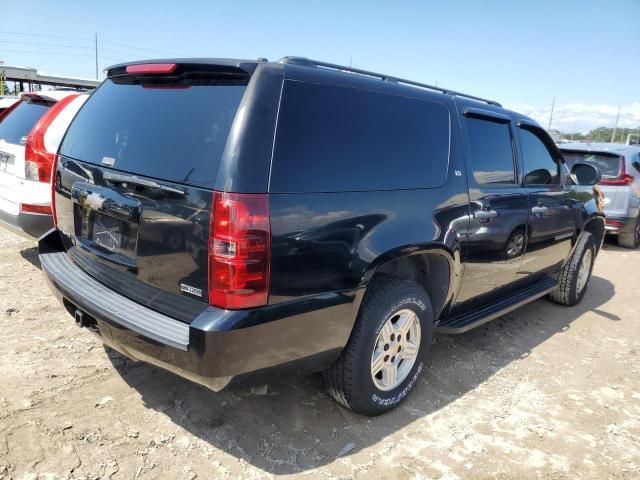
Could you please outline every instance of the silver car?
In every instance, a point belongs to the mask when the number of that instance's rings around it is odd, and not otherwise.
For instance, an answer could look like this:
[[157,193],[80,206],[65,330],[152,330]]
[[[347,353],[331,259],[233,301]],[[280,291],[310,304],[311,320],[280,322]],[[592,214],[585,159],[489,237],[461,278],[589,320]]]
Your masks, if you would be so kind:
[[637,248],[640,242],[640,146],[608,143],[566,143],[558,146],[564,157],[569,168],[576,162],[584,162],[596,166],[602,174],[602,179],[598,187],[605,196],[603,201],[606,218],[606,227],[607,233],[616,235],[620,246],[628,248]]

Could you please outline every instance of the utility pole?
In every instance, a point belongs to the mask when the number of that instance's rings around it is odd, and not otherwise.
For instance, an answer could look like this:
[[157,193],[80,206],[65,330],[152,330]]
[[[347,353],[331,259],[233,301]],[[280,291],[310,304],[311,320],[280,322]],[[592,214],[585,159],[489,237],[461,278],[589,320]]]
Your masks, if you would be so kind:
[[98,37],[96,32],[95,34],[95,77],[97,81],[98,79],[99,72],[98,59]]
[[552,102],[550,114],[548,128],[548,132],[551,128],[553,115],[554,111],[555,101],[555,97],[554,95]]
[[611,143],[614,143],[615,137],[617,133],[617,129],[620,115],[621,109],[621,107],[619,106],[617,114],[615,123],[614,128],[611,139]]

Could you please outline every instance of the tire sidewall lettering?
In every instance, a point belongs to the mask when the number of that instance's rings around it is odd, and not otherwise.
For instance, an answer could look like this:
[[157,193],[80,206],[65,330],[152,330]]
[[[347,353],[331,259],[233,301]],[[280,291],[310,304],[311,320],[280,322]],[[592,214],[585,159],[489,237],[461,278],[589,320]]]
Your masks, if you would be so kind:
[[382,406],[390,406],[395,405],[401,402],[409,393],[413,388],[420,375],[424,368],[424,362],[420,362],[410,381],[401,391],[394,395],[390,397],[383,398],[379,394],[375,393],[371,395],[371,400],[375,403]]
[[[383,317],[385,321],[395,312],[401,309],[401,307],[413,306],[418,308],[422,312],[426,311],[427,307],[425,303],[419,298],[415,296],[410,296],[402,299],[392,306],[388,311]],[[382,322],[378,327],[375,332],[375,338],[379,334],[383,327],[385,322]]]

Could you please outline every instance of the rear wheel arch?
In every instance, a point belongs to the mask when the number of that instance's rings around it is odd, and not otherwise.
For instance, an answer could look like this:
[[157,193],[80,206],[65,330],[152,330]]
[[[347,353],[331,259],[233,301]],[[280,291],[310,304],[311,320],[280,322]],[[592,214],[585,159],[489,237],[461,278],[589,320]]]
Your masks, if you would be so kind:
[[455,260],[445,252],[435,251],[428,251],[423,253],[398,257],[394,258],[383,263],[370,273],[367,286],[378,276],[384,275],[414,282],[424,288],[431,301],[434,312],[434,319],[437,319],[451,298],[454,286],[453,278],[455,267]]

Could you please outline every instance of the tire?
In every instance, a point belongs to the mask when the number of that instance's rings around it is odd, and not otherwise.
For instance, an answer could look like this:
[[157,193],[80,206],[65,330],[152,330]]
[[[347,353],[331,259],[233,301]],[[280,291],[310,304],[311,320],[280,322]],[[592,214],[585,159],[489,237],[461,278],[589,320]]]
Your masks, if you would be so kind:
[[[596,245],[594,236],[588,232],[582,232],[579,238],[575,249],[571,257],[563,267],[558,276],[558,288],[549,294],[549,298],[556,303],[568,306],[572,306],[578,304],[584,296],[587,290],[596,256]],[[581,274],[586,275],[586,278],[581,276]]]
[[524,251],[526,242],[525,231],[523,227],[519,227],[512,232],[504,246],[504,255],[505,259],[509,260],[518,257],[522,255]]
[[[430,299],[422,287],[416,283],[388,276],[381,276],[374,279],[368,288],[349,341],[338,359],[324,374],[329,393],[338,403],[360,414],[371,416],[379,415],[392,409],[402,402],[414,387],[425,366],[425,362],[434,332],[434,316]],[[374,379],[373,354],[380,354],[378,366],[386,362]],[[400,335],[407,324],[415,325],[403,339]],[[395,368],[399,378],[394,383],[392,374],[386,375]],[[401,354],[403,344],[408,355]],[[388,332],[398,332],[392,341],[388,341],[396,334]],[[386,389],[382,384],[389,381]]]
[[634,228],[632,232],[623,234],[618,234],[618,246],[626,248],[633,249],[637,248],[640,243],[640,217],[636,219]]

